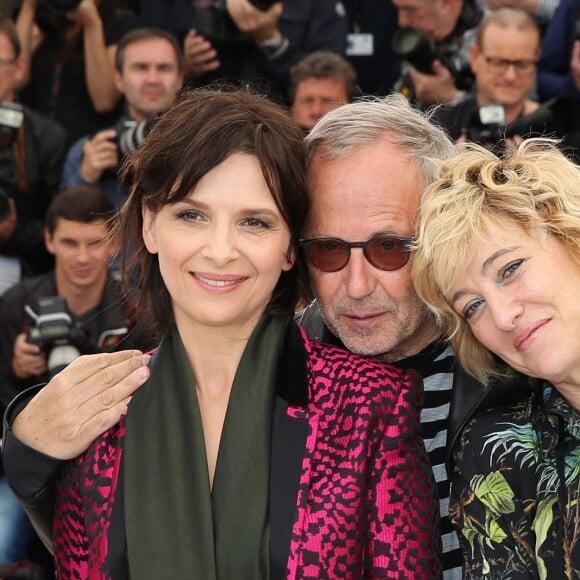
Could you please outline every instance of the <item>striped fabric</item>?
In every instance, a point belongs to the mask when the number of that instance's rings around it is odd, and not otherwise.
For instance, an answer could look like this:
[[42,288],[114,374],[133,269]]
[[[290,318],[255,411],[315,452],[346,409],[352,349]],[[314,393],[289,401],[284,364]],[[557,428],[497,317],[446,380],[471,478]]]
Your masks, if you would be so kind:
[[453,381],[452,369],[455,359],[452,349],[445,343],[439,342],[428,347],[418,354],[396,362],[395,365],[408,369],[413,369],[422,377],[424,384],[424,405],[421,415],[421,422],[425,444],[437,484],[440,501],[441,525],[443,556],[444,580],[461,580],[461,555],[458,537],[451,525],[448,512],[450,485],[445,464],[447,427]]

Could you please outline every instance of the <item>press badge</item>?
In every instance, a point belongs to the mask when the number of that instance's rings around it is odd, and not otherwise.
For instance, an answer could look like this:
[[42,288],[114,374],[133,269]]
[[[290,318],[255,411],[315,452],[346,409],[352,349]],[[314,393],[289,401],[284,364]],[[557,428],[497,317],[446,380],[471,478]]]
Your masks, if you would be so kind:
[[374,52],[374,39],[372,33],[349,33],[347,37],[346,56],[372,56]]

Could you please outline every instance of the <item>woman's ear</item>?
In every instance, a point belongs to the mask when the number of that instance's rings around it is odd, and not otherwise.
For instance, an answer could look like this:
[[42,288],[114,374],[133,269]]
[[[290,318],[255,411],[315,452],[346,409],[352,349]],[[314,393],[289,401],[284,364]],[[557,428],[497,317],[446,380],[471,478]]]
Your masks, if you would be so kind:
[[157,238],[156,234],[155,221],[156,214],[144,203],[142,205],[142,219],[143,217],[142,235],[144,243],[149,253],[154,254],[158,252]]

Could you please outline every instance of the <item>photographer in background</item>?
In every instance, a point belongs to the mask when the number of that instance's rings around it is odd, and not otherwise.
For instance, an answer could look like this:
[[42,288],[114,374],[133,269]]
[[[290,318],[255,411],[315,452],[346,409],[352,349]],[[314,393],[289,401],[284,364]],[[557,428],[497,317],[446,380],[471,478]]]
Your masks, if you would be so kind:
[[[488,13],[477,29],[476,42],[470,49],[471,67],[476,77],[476,93],[474,97],[468,97],[455,105],[438,109],[434,115],[434,119],[445,128],[453,140],[463,139],[480,142],[479,136],[486,127],[504,126],[515,120],[529,115],[538,109],[539,104],[528,98],[534,86],[535,75],[540,48],[540,31],[535,19],[525,10],[514,8],[503,8],[496,11]],[[499,105],[499,117],[487,119],[480,117],[481,107]]]
[[183,63],[179,45],[172,34],[161,29],[147,28],[137,28],[122,37],[119,43],[115,63],[115,82],[119,91],[126,97],[126,112],[113,127],[79,139],[69,150],[64,167],[60,189],[86,184],[95,185],[106,191],[117,208],[124,200],[125,195],[119,188],[116,170],[124,154],[140,144],[139,128],[134,126],[134,122],[144,124],[157,113],[163,110],[172,102],[183,83]]
[[459,101],[465,93],[470,91],[473,78],[469,66],[469,50],[475,39],[475,29],[484,15],[475,0],[392,0],[398,11],[398,22],[400,27],[416,29],[427,43],[431,44],[432,50],[436,56],[429,71],[420,72],[409,60],[403,62],[401,77],[394,88],[421,106],[436,104],[449,104]]
[[66,132],[60,125],[35,111],[15,103],[16,90],[21,81],[25,69],[18,37],[13,22],[7,18],[0,16],[0,294],[23,277],[48,271],[52,266],[52,260],[45,249],[43,237],[43,224],[45,212],[58,187],[66,150]]
[[[55,271],[23,281],[13,287],[0,297],[0,408],[4,408],[16,394],[28,387],[47,380],[49,373],[47,359],[66,346],[70,356],[71,350],[95,352],[137,347],[148,350],[154,343],[135,328],[136,313],[122,301],[119,284],[110,277],[107,265],[115,249],[109,238],[110,233],[107,220],[115,208],[105,192],[89,186],[81,186],[66,190],[55,196],[47,212],[45,235],[46,245],[55,258]],[[2,476],[0,478],[0,569],[21,560],[42,559],[44,552],[31,548],[35,543],[35,536],[28,520]],[[55,313],[45,330],[38,332],[40,327],[26,311],[25,306],[38,315],[40,299],[57,296],[64,297],[68,308]],[[59,345],[49,337],[36,341],[45,347],[28,342],[30,335],[59,335]],[[69,315],[72,324],[63,333],[63,321]],[[51,563],[42,562],[48,572]]]
[[55,256],[55,271],[19,283],[0,297],[0,403],[5,406],[17,394],[28,387],[47,380],[48,374],[47,359],[49,354],[39,346],[29,342],[29,333],[35,322],[25,310],[26,306],[38,315],[38,300],[56,295],[65,298],[73,324],[79,327],[94,352],[109,351],[137,347],[144,350],[150,346],[151,339],[144,340],[142,335],[135,331],[136,313],[121,300],[119,283],[109,275],[108,264],[116,249],[109,238],[108,219],[114,211],[114,206],[105,191],[89,186],[79,186],[59,193],[49,207],[46,218],[45,239],[48,250]]
[[114,63],[118,42],[122,35],[139,24],[135,14],[121,7],[121,0],[23,0],[16,22],[27,67],[21,94],[22,101],[61,123],[73,140],[111,125],[120,114],[121,96],[114,82]]
[[169,6],[167,2],[146,0],[139,3],[138,12],[145,24],[167,27],[184,40],[184,50],[186,77],[192,85],[204,85],[218,79],[224,79],[238,83],[264,81],[264,88],[273,98],[282,99],[287,95],[290,68],[309,53],[320,50],[326,50],[344,55],[348,30],[345,8],[340,0],[287,0],[281,3],[270,0],[177,0]]
[[346,103],[352,102],[356,96],[360,96],[356,73],[352,65],[344,58],[337,54],[326,51],[318,51],[308,55],[292,67],[289,94],[292,117],[306,132],[310,131],[321,117],[328,112]]

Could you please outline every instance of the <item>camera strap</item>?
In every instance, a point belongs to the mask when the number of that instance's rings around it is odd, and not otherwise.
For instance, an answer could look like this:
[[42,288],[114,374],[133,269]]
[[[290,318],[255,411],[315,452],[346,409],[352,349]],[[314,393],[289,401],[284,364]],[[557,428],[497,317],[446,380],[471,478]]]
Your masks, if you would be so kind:
[[29,189],[29,183],[27,177],[26,168],[25,139],[24,122],[18,129],[15,145],[15,157],[18,173],[18,185],[19,191],[26,194]]

